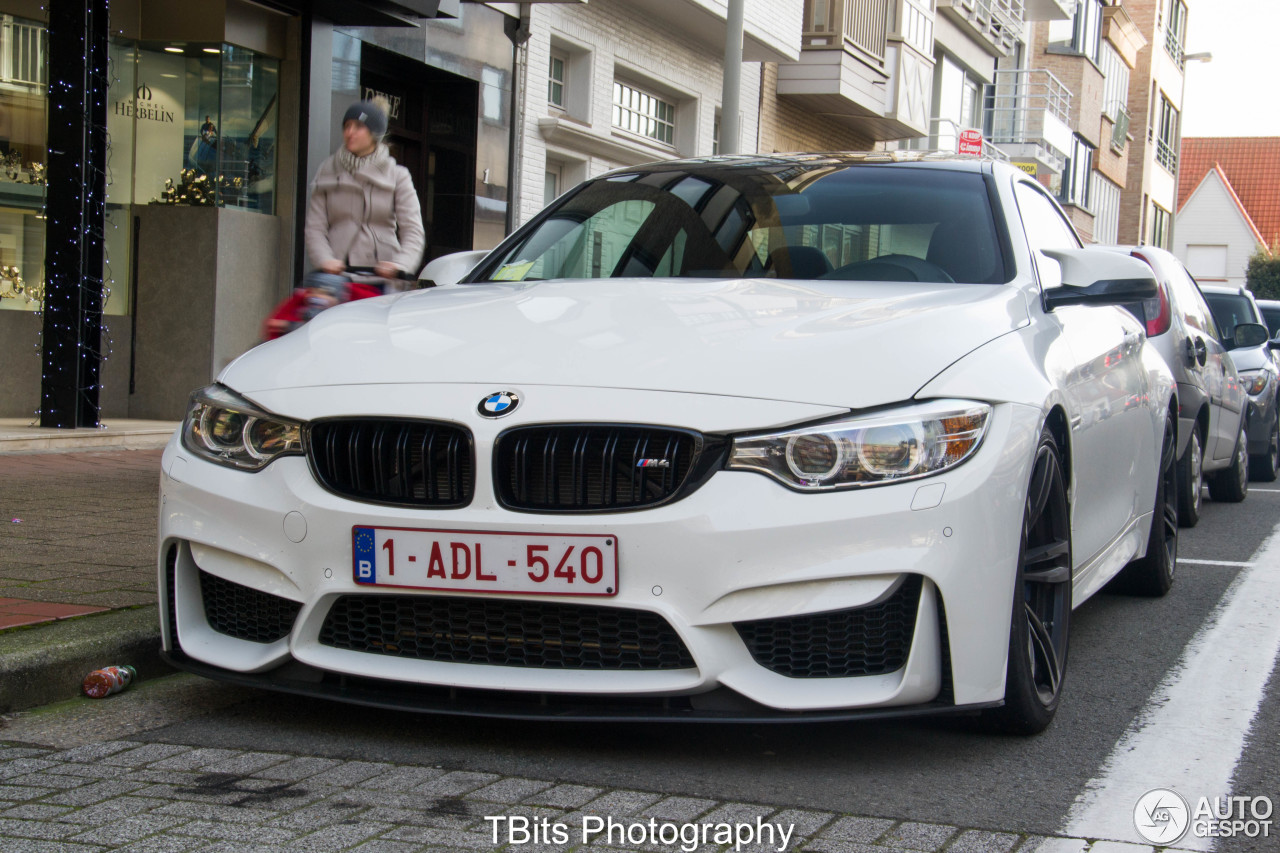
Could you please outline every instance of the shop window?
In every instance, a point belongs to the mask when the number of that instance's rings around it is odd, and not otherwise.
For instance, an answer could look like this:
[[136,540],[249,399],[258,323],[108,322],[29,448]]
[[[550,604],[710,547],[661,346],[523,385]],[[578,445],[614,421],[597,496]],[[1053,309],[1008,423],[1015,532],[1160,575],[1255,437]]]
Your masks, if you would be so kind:
[[0,310],[37,310],[40,306],[43,290],[45,235],[44,208],[47,153],[47,30],[41,22],[0,14]]
[[612,122],[615,127],[651,139],[669,146],[674,146],[676,113],[676,107],[673,102],[624,82],[615,81],[613,88],[613,113]]
[[134,168],[130,187],[120,187],[120,175],[114,174],[109,203],[158,203],[225,207],[274,214],[276,143],[278,124],[278,61],[233,45],[134,45],[121,42],[114,44],[115,78],[109,94],[109,131],[113,143],[112,165],[121,159],[121,141],[132,147]]

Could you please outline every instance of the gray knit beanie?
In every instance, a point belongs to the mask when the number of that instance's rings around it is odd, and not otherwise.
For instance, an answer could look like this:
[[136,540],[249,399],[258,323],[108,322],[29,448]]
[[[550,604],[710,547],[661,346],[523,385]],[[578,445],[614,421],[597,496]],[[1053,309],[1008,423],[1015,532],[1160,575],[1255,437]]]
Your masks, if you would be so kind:
[[369,101],[362,101],[353,104],[348,108],[343,118],[343,126],[349,121],[354,120],[366,125],[375,138],[381,139],[386,134],[388,127],[388,118],[386,112],[376,104]]

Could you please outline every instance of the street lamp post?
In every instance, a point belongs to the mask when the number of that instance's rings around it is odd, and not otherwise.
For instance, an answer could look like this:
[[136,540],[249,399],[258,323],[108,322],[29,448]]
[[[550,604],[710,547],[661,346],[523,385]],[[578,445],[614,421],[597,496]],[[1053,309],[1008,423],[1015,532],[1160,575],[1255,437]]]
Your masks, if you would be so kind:
[[1183,114],[1185,110],[1185,95],[1187,71],[1187,62],[1212,62],[1213,54],[1208,51],[1183,54],[1182,83],[1178,108],[1177,149],[1177,167],[1174,174],[1173,202],[1169,225],[1169,251],[1173,252],[1176,247],[1175,239],[1176,223],[1178,212],[1180,175],[1182,164],[1182,150],[1181,152]]

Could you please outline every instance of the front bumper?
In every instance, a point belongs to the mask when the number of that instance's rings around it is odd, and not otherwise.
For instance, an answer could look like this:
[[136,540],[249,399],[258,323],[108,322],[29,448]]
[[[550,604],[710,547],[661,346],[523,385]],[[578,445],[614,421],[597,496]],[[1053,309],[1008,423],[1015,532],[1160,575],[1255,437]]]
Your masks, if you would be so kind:
[[[451,712],[587,719],[638,716],[654,719],[829,719],[986,706],[1002,701],[1020,524],[1039,411],[1003,404],[995,408],[982,449],[953,471],[916,482],[829,494],[797,494],[756,473],[722,471],[681,501],[639,512],[583,516],[517,514],[500,508],[480,478],[470,507],[434,512],[357,503],[321,489],[302,458],[282,458],[254,475],[197,460],[175,442],[165,451],[158,561],[166,653],[175,664],[198,673],[295,692],[369,704]],[[607,533],[618,540],[618,594],[590,606],[640,611],[661,617],[687,649],[692,665],[671,669],[609,670],[459,663],[336,647],[321,638],[334,603],[346,595],[440,596],[436,593],[357,586],[352,575],[352,525],[518,532]],[[913,577],[919,586],[902,666],[890,672],[842,677],[795,677],[753,655],[739,628],[745,622],[803,620],[812,614],[874,609]],[[253,606],[238,608],[278,625],[227,628],[227,621],[211,615],[206,588],[216,587]],[[580,605],[570,596],[455,594],[495,601]],[[485,439],[477,436],[478,470],[485,470]]]
[[1257,397],[1247,396],[1246,433],[1248,455],[1264,457],[1271,452],[1271,439],[1280,405],[1271,393],[1272,389],[1269,385],[1267,391]]

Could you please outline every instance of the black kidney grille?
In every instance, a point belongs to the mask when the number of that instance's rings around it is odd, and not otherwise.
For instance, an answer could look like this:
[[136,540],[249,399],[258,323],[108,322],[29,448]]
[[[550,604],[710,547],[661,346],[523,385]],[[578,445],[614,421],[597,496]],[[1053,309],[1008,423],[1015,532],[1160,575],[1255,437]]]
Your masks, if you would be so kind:
[[866,607],[791,617],[735,623],[735,627],[757,663],[781,675],[797,678],[828,678],[886,674],[900,669],[906,662],[913,636],[922,584],[921,575],[909,575],[891,596],[880,603]]
[[317,422],[310,428],[309,453],[315,475],[325,487],[341,495],[364,501],[420,507],[461,507],[471,502],[474,486],[473,442],[469,431],[457,426],[433,422],[362,419]]
[[501,436],[495,451],[496,490],[503,504],[512,509],[539,511],[592,511],[639,508],[664,502],[676,494],[688,478],[698,458],[699,437],[693,433],[670,429],[632,426],[566,426],[517,428]]
[[250,588],[201,571],[200,582],[206,620],[215,631],[238,639],[260,643],[271,643],[286,637],[290,632],[302,604]]
[[337,598],[327,615],[320,633],[320,643],[337,648],[405,658],[472,664],[557,669],[642,671],[693,668],[693,660],[682,640],[662,617],[646,611],[600,607],[455,597],[393,595],[350,595]]

